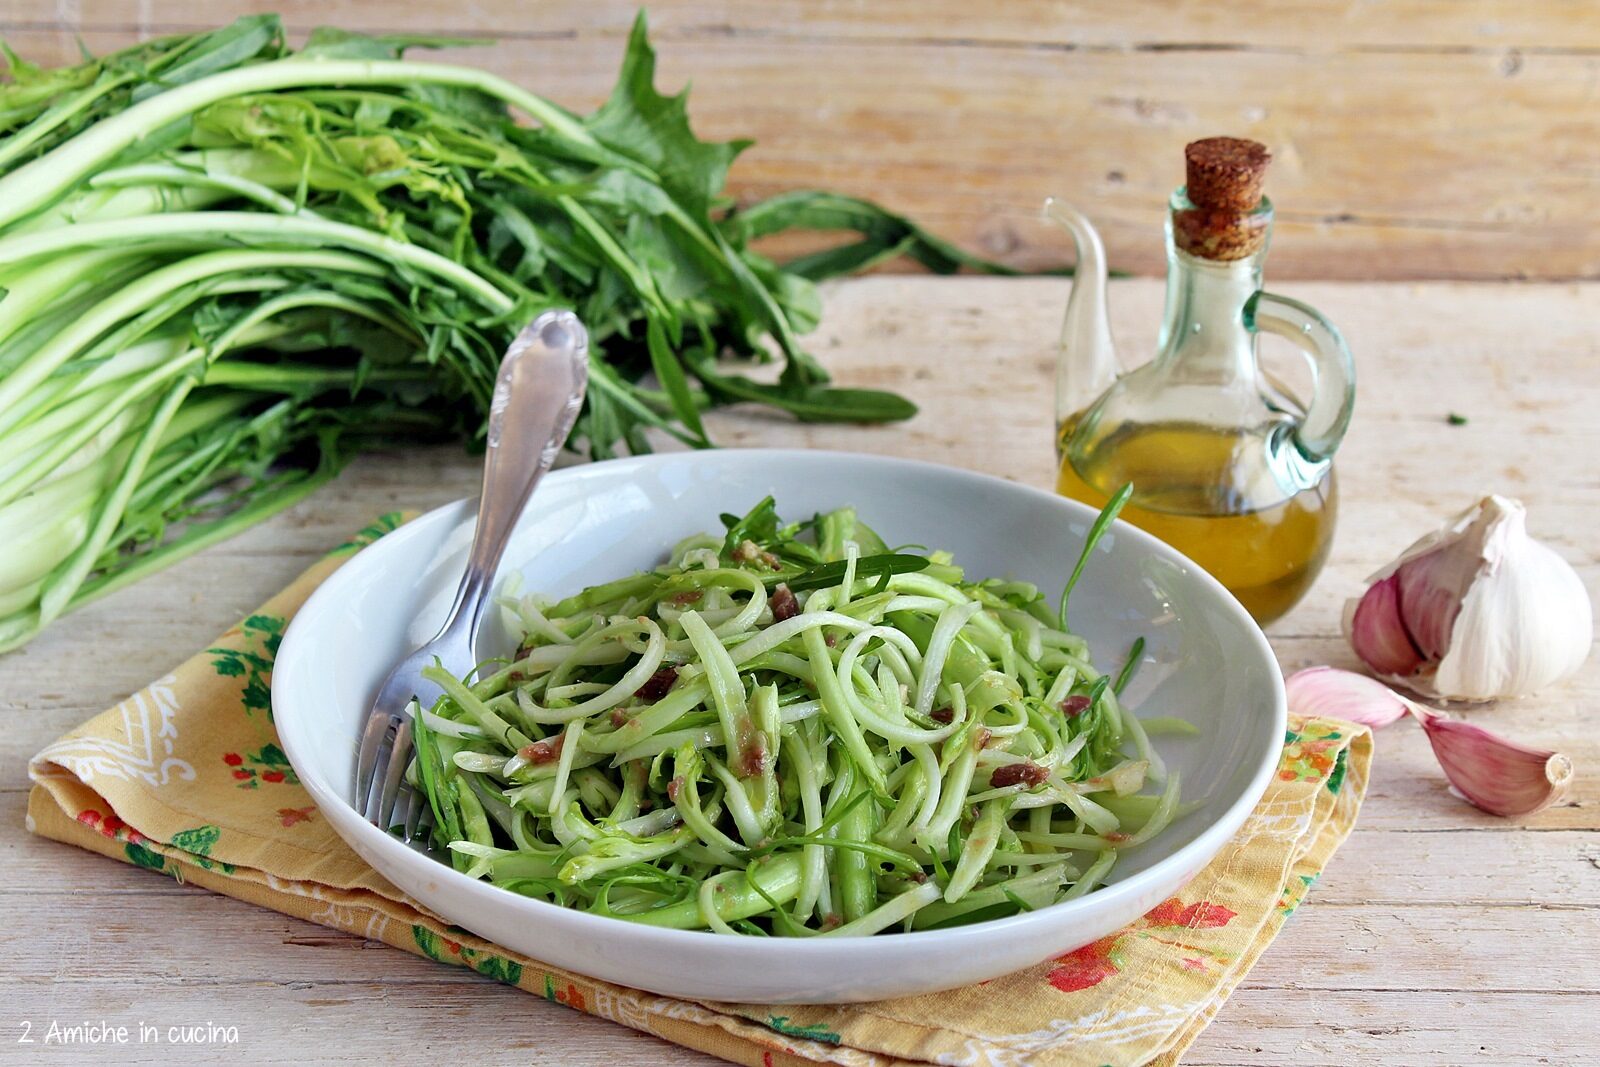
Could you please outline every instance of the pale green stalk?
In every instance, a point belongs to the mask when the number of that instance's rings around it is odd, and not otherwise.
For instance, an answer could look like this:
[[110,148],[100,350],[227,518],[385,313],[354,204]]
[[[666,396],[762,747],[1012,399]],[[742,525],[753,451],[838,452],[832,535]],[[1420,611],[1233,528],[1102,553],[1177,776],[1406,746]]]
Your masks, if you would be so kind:
[[947,903],[955,903],[969,892],[986,869],[998,843],[1008,805],[1005,797],[984,802],[971,831],[964,839],[962,853],[942,897]]
[[234,211],[176,212],[85,223],[60,229],[0,238],[0,271],[39,256],[59,254],[74,249],[138,246],[142,243],[172,249],[192,243],[232,246],[250,239],[360,251],[385,260],[410,266],[449,282],[494,311],[507,312],[515,302],[475,273],[432,251],[359,227],[302,214],[290,215]]
[[940,891],[937,885],[926,883],[901,893],[859,918],[830,930],[824,931],[818,936],[829,937],[863,936],[875,934],[907,919],[921,908],[939,899]]
[[143,276],[102,301],[19,367],[14,368],[0,382],[0,412],[4,410],[104,332],[135,315],[166,294],[188,284],[228,274],[265,273],[278,266],[382,276],[382,268],[370,260],[340,252],[287,250],[283,251],[221,251],[192,256]]

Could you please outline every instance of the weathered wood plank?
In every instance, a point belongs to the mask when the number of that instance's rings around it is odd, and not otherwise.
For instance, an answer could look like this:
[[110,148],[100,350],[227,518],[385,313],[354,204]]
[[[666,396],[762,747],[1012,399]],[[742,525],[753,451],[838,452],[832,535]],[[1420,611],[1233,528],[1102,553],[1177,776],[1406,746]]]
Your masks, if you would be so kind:
[[[1531,49],[1570,51],[1600,48],[1600,28],[1577,0],[1520,3],[1515,0],[1402,0],[1377,6],[1351,5],[1335,0],[1303,0],[1297,4],[1235,3],[1223,7],[1194,0],[1169,0],[1136,8],[1106,0],[1054,0],[977,6],[957,0],[881,0],[865,5],[845,0],[776,0],[754,5],[728,0],[659,0],[648,8],[654,32],[666,38],[705,35],[777,37],[799,41],[866,40],[891,44],[908,40],[944,42],[956,47],[980,41],[1024,48],[1180,49],[1268,47],[1314,51],[1342,49]],[[144,34],[182,32],[263,10],[277,10],[291,28],[330,25],[372,31],[512,36],[620,36],[628,31],[638,6],[629,0],[548,0],[530,8],[492,0],[446,7],[417,0],[279,0],[210,0],[201,7],[130,5],[119,0],[82,0],[47,12],[23,0],[0,1],[0,26],[76,27]]]
[[[1600,906],[1600,835],[1590,831],[1560,831],[1428,832],[1363,828],[1346,843],[1317,886],[1317,899],[1331,903],[1385,907],[1421,903],[1526,904],[1530,906]],[[1418,812],[1418,830],[1428,826],[1423,813]]]
[[1242,989],[1276,992],[1290,1003],[1305,993],[1364,990],[1405,994],[1416,990],[1503,992],[1561,991],[1600,993],[1600,978],[1593,969],[1556,965],[1529,946],[1559,944],[1564,940],[1600,934],[1600,910],[1577,911],[1541,908],[1480,908],[1469,906],[1411,906],[1380,908],[1367,905],[1341,906],[1321,899],[1298,912],[1243,982]]
[[[1229,131],[1268,141],[1278,156],[1270,187],[1281,211],[1274,268],[1285,277],[1597,277],[1600,273],[1592,206],[1600,147],[1591,95],[1600,20],[1577,4],[1455,4],[1426,2],[1353,8],[1326,0],[1308,11],[1263,4],[1222,12],[1191,2],[1166,6],[1159,15],[1109,4],[985,5],[963,14],[951,2],[910,15],[904,1],[892,6],[675,4],[657,6],[664,85],[695,81],[694,119],[708,137],[754,136],[760,146],[736,167],[732,188],[743,199],[814,185],[878,197],[971,247],[1027,267],[1061,262],[1065,244],[1035,217],[1042,196],[1058,193],[1080,202],[1102,221],[1115,265],[1137,272],[1159,271],[1161,205],[1181,176],[1180,147],[1194,137]],[[298,4],[288,12],[297,30],[324,21],[352,27],[517,35],[466,57],[576,108],[592,107],[609,89],[632,4],[464,5],[458,10],[372,3]],[[0,29],[24,55],[54,63],[77,55],[77,35],[101,52],[143,35],[218,21],[240,11],[278,6],[236,2],[209,7],[204,18],[153,15],[103,0],[48,17],[14,0],[0,11]]]
[[[1544,1067],[1589,1062],[1593,1039],[1589,1021],[1600,1002],[1594,995],[1413,991],[1402,996],[1387,992],[1330,992],[1289,999],[1279,989],[1244,989],[1237,991],[1224,1009],[1236,1024],[1208,1028],[1183,1060],[1188,1067],[1218,1067],[1241,1064],[1294,1064],[1306,1067],[1344,1067],[1357,1063],[1391,1063],[1417,1067],[1456,1067],[1470,1063],[1492,1064],[1496,1067]],[[1307,959],[1306,966],[1315,968],[1319,961]]]

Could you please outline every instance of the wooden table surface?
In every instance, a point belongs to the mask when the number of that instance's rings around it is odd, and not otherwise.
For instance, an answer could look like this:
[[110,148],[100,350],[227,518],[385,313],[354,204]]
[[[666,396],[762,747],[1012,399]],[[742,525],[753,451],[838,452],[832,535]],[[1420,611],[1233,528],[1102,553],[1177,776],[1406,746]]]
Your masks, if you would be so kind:
[[[1,963],[0,1060],[74,1064],[96,1061],[93,1050],[15,1045],[24,1021],[178,1024],[213,1022],[240,1028],[240,1059],[251,1063],[430,1062],[463,1055],[484,1063],[691,1064],[707,1059],[461,971],[195,889],[24,833],[25,760],[42,745],[188,655],[378,511],[433,506],[475,491],[477,464],[451,449],[369,456],[309,501],[259,528],[58,623],[28,648],[0,659],[0,889],[12,933]],[[1600,1062],[1600,760],[1600,740],[1587,722],[1600,704],[1600,656],[1576,679],[1533,700],[1471,712],[1472,719],[1573,756],[1579,777],[1569,801],[1520,825],[1487,816],[1451,797],[1419,732],[1403,723],[1382,734],[1370,795],[1358,827],[1315,890],[1186,1059],[1190,1065],[1374,1064],[1575,1064]],[[1361,368],[1358,414],[1341,456],[1341,524],[1329,568],[1303,604],[1269,631],[1285,668],[1353,661],[1337,631],[1340,606],[1365,575],[1426,529],[1488,490],[1523,498],[1534,530],[1577,566],[1592,593],[1600,586],[1600,424],[1600,287],[1592,284],[1310,283],[1286,286],[1343,325]],[[830,288],[825,323],[810,342],[843,383],[898,388],[923,405],[915,421],[887,428],[804,426],[757,413],[725,413],[712,421],[723,444],[825,447],[912,456],[1047,486],[1051,480],[1049,380],[1064,283],[1052,280],[940,279],[882,276]],[[1149,352],[1162,293],[1159,281],[1113,283],[1114,316],[1125,352]],[[100,1062],[209,1062],[219,1049],[102,1048]]]
[[[1168,193],[1182,181],[1182,145],[1199,137],[1227,134],[1260,139],[1275,153],[1267,190],[1278,207],[1272,269],[1275,278],[1600,279],[1600,108],[1600,16],[1592,0],[1143,0],[649,0],[662,89],[693,83],[689,111],[702,137],[755,139],[730,174],[730,192],[744,200],[809,186],[874,198],[974,250],[1027,268],[1059,265],[1068,242],[1038,218],[1037,206],[1047,194],[1091,204],[1116,268],[1143,275],[1163,271],[1160,234]],[[496,39],[500,43],[436,56],[487,68],[579,112],[606,99],[640,0],[186,0],[0,0],[0,36],[26,59],[52,65],[125,47],[139,38],[212,27],[242,14],[280,11],[296,43],[315,26]]]

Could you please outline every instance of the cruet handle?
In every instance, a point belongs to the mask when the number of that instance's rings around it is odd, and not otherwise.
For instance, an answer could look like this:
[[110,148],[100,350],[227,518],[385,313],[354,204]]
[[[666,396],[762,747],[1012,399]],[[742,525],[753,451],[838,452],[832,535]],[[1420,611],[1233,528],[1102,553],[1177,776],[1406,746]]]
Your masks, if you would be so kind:
[[1303,303],[1259,290],[1245,303],[1244,323],[1251,332],[1267,332],[1286,338],[1306,353],[1314,376],[1313,393],[1303,419],[1292,435],[1297,446],[1308,461],[1318,464],[1329,462],[1348,428],[1354,403],[1355,375],[1351,353],[1337,328],[1313,308]]

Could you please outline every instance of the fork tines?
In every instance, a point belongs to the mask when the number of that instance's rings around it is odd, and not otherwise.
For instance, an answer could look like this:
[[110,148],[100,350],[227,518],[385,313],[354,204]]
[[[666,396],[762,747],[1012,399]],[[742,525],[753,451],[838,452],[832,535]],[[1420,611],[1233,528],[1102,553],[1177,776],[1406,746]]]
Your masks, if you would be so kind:
[[[412,809],[419,806],[412,799],[417,792],[405,784],[403,776],[412,753],[412,727],[409,715],[375,715],[370,718],[364,731],[358,757],[357,796],[367,820],[383,830],[402,829],[415,833],[408,820]],[[395,823],[396,805],[403,791],[407,798],[407,810],[399,823]]]

